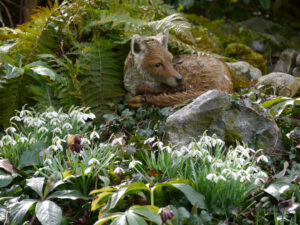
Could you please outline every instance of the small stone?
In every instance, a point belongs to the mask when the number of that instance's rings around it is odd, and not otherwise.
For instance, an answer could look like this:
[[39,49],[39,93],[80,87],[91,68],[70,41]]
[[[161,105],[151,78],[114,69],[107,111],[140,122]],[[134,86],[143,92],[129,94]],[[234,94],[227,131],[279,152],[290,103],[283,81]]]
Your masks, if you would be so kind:
[[273,92],[278,95],[282,96],[293,97],[297,92],[300,87],[300,82],[293,76],[289,74],[278,72],[274,72],[259,78],[259,81],[256,86],[259,88],[266,87],[264,88],[272,89]]
[[292,74],[292,70],[295,65],[296,58],[298,53],[295,50],[291,49],[286,49],[281,53],[280,58],[276,64],[274,70],[272,71],[276,72],[280,72],[285,73]]
[[253,40],[250,44],[251,49],[252,49],[257,52],[262,53],[265,51],[266,47],[261,41],[257,40]]
[[255,81],[259,79],[262,75],[262,72],[257,68],[244,61],[238,61],[240,62],[228,63],[227,64],[230,70],[231,71],[236,74],[240,76],[243,76],[247,78],[251,81]]
[[300,55],[299,53],[296,59],[296,66],[299,66],[300,68]]
[[300,66],[298,66],[294,68],[292,72],[292,75],[296,77],[300,77]]

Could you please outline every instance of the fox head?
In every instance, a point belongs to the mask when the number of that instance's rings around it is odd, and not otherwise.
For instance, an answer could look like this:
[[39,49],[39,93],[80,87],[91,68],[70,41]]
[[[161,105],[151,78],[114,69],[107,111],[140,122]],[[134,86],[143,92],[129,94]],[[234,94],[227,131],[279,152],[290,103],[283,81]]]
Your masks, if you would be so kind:
[[145,80],[147,79],[162,83],[171,87],[176,87],[180,84],[182,80],[182,76],[173,68],[172,62],[173,56],[168,50],[168,31],[164,31],[164,32],[156,36],[146,37],[142,37],[138,35],[133,35],[131,42],[131,52],[134,58],[134,63],[139,72],[144,76]]

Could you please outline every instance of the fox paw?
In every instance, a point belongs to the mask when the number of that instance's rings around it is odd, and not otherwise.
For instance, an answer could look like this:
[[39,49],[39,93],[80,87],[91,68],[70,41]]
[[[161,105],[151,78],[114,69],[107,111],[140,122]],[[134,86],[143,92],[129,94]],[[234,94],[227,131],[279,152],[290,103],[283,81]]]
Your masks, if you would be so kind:
[[145,97],[141,95],[136,96],[132,97],[129,100],[129,107],[133,109],[136,109],[142,107],[142,106],[146,101],[145,102]]

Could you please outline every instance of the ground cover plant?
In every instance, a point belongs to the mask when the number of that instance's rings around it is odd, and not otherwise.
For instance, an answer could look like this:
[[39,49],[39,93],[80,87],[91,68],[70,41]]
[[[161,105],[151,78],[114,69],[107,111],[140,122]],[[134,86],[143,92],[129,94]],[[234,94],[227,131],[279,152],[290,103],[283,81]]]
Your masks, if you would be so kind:
[[[266,71],[274,64],[273,52],[283,50],[271,40],[278,38],[275,34],[266,38],[266,34],[234,22],[220,19],[226,17],[238,21],[258,11],[273,18],[276,14],[276,4],[286,5],[283,1],[237,1],[227,0],[213,1],[109,0],[64,0],[59,1],[36,1],[40,6],[26,23],[21,24],[15,28],[0,27],[0,223],[5,225],[30,224],[56,225],[63,224],[116,224],[120,225],[169,224],[179,225],[210,224],[286,224],[295,225],[300,223],[300,129],[300,107],[299,92],[294,98],[265,94],[252,87],[236,86],[232,104],[239,102],[258,111],[270,112],[269,116],[280,128],[285,146],[288,150],[286,154],[265,156],[263,149],[256,149],[237,141],[226,143],[215,135],[202,134],[186,146],[174,146],[165,143],[163,137],[166,118],[182,106],[158,108],[144,106],[136,110],[129,109],[125,91],[122,85],[123,63],[130,49],[129,42],[133,34],[154,35],[169,28],[169,49],[174,55],[188,53],[213,55],[225,61],[234,62],[242,58]],[[248,47],[255,39],[262,42],[267,49],[260,55]],[[11,1],[0,1],[0,16],[8,14],[10,7],[18,7]],[[252,58],[233,54],[231,46],[241,46]],[[283,28],[279,31],[288,41],[295,32],[289,28]],[[292,39],[283,45],[291,47],[298,46]],[[197,9],[209,18],[193,14]],[[9,19],[4,18],[0,23],[7,23]],[[11,24],[18,24],[14,18]]]

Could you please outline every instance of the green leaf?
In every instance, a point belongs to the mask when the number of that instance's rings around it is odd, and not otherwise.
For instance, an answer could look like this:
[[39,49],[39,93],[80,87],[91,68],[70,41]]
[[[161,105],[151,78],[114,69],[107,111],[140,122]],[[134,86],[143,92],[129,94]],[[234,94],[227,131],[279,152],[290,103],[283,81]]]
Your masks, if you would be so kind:
[[114,213],[110,214],[107,214],[104,216],[94,224],[97,225],[101,225],[105,223],[110,220],[114,220],[114,219],[122,216],[124,214],[122,213]]
[[133,213],[138,214],[148,219],[148,220],[160,225],[162,222],[160,216],[157,214],[159,210],[159,208],[155,206],[147,205],[149,206],[132,206],[130,209]]
[[288,100],[291,100],[291,98],[280,96],[278,97],[277,97],[268,101],[265,102],[261,105],[265,108],[267,108],[274,104]]
[[23,200],[14,204],[11,209],[10,214],[10,216],[11,220],[10,220],[12,224],[18,224],[22,221],[28,210],[33,204],[37,202],[37,200],[30,199],[27,199]]
[[259,0],[260,3],[262,7],[266,10],[268,10],[270,7],[270,0]]
[[281,194],[282,194],[286,191],[290,189],[292,185],[291,182],[291,178],[286,177],[282,177],[282,178],[277,179],[273,182],[265,189],[263,190],[275,198],[279,201],[280,199]]
[[89,195],[90,195],[102,192],[110,192],[118,190],[114,187],[109,187],[111,186],[107,187],[102,187],[104,188],[94,190],[89,193]]
[[54,198],[65,199],[69,199],[73,200],[80,199],[89,200],[90,198],[86,196],[83,195],[80,191],[76,190],[64,190],[60,191],[57,191],[52,194],[47,198],[48,200]]
[[130,225],[132,224],[128,224],[126,218],[126,217],[127,216],[123,215],[119,217],[114,220],[111,224],[112,225]]
[[14,177],[10,174],[6,173],[1,170],[0,171],[0,187],[4,187],[8,185],[12,182],[13,178]]
[[34,151],[26,150],[28,151],[24,151],[21,156],[19,162],[18,168],[21,169],[28,166],[38,165],[39,163],[39,153],[38,151]]
[[194,205],[196,202],[198,206],[198,208],[205,209],[206,209],[205,203],[204,201],[205,197],[201,194],[195,191],[194,188],[187,184],[183,183],[171,183],[171,185],[179,190],[185,194],[185,195],[192,205]]
[[46,67],[42,66],[38,66],[34,67],[29,68],[34,72],[40,75],[47,76],[52,80],[55,80],[56,75],[54,71]]
[[44,177],[35,177],[37,178],[26,179],[26,182],[27,186],[31,187],[31,189],[33,189],[42,199],[43,195],[43,187],[45,179]]
[[111,192],[103,192],[101,193],[94,198],[91,205],[91,211],[93,211],[99,208],[113,193]]
[[129,225],[147,225],[146,221],[141,217],[130,210],[128,210],[125,214],[127,218],[127,221]]
[[62,216],[62,211],[60,207],[53,202],[48,200],[45,200],[45,201],[37,203],[35,211],[38,219],[41,223],[43,225],[59,225],[61,224]]
[[6,72],[6,77],[9,78],[15,78],[20,76],[24,74],[24,69],[20,68],[19,68],[8,63],[5,64]]

